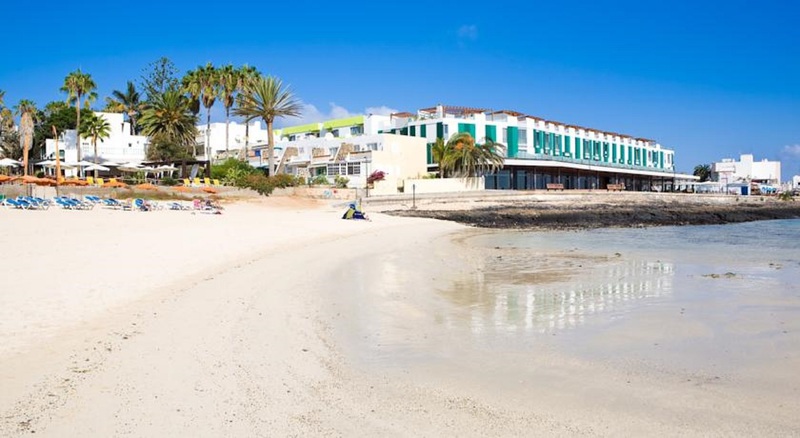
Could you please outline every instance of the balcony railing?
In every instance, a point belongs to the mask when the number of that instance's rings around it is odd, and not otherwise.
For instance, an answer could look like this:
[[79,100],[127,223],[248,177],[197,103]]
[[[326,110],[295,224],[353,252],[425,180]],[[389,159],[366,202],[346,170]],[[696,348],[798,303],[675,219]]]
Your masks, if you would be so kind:
[[665,168],[643,166],[639,165],[631,165],[612,162],[608,162],[600,161],[599,157],[596,159],[581,159],[573,157],[561,156],[546,154],[529,153],[520,151],[516,157],[509,157],[509,158],[550,161],[572,163],[593,166],[599,166],[623,169],[645,171],[650,171],[668,173],[673,173],[674,169],[670,166],[665,166]]

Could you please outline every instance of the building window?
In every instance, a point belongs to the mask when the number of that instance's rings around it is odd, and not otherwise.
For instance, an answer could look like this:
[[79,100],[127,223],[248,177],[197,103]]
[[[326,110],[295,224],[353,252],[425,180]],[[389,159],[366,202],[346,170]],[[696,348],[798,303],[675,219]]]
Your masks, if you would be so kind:
[[378,151],[378,143],[369,143],[366,145],[367,149],[368,149],[372,151]]
[[350,128],[350,134],[353,135],[359,135],[363,134],[363,126],[359,125],[360,126],[354,126]]
[[361,173],[361,164],[360,162],[357,162],[353,163],[347,163],[347,174],[350,175],[360,175]]
[[328,163],[327,166],[327,176],[346,175],[347,173],[347,163]]
[[339,133],[339,129],[335,129],[331,131],[331,132],[334,137],[338,137],[340,136]]
[[520,129],[518,133],[518,144],[521,145],[527,145],[527,129]]

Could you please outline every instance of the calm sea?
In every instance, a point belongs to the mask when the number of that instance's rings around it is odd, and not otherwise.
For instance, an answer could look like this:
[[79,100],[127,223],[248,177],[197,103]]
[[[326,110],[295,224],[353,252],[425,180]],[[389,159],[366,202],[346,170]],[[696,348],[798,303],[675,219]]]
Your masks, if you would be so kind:
[[800,357],[800,219],[723,225],[610,229],[565,232],[471,231],[458,240],[451,256],[442,256],[421,272],[418,265],[403,262],[403,258],[420,257],[412,253],[368,261],[365,272],[391,272],[394,279],[431,278],[425,287],[399,280],[387,283],[385,276],[376,275],[366,290],[381,290],[385,297],[375,301],[357,328],[365,341],[361,347],[366,360],[381,363],[403,363],[451,358],[466,354],[500,354],[504,351],[533,352],[541,348],[556,348],[590,359],[624,358],[674,367],[740,367],[755,359],[766,361]]

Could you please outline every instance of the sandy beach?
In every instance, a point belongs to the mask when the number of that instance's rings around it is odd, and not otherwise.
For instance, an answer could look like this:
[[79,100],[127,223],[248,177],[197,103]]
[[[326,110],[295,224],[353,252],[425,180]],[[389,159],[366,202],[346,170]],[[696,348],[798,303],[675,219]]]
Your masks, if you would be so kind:
[[[692,366],[670,367],[647,355],[641,360],[604,356],[601,352],[628,351],[658,343],[678,343],[707,336],[707,327],[693,319],[673,326],[676,309],[651,308],[645,319],[598,319],[580,323],[598,331],[591,338],[570,333],[570,315],[541,324],[531,315],[528,331],[518,328],[509,306],[493,300],[474,282],[497,271],[488,261],[515,257],[511,249],[470,250],[482,232],[454,222],[377,213],[379,204],[367,205],[372,221],[342,221],[343,203],[271,196],[228,204],[222,216],[175,211],[126,212],[97,209],[90,211],[0,211],[6,230],[0,239],[7,256],[0,268],[0,436],[92,436],[617,436],[621,435],[784,436],[800,434],[800,385],[793,372],[800,366],[800,323],[790,318],[783,324],[785,361],[748,364],[745,371]],[[575,262],[652,274],[650,265],[608,255],[547,253],[538,258],[531,274],[514,280],[550,284],[597,282],[597,271],[573,272]],[[771,296],[775,306],[797,306],[797,296]],[[526,335],[516,340],[507,334],[515,330]],[[614,301],[598,303],[612,309]]]

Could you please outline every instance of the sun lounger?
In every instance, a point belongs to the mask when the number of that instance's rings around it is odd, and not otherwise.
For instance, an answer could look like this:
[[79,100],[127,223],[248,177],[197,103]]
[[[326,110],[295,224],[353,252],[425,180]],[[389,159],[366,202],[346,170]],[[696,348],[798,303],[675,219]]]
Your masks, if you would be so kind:
[[195,177],[193,180],[193,184],[198,187],[202,185],[201,181],[199,177]]
[[97,178],[96,182],[98,186],[103,186],[105,183],[104,179],[102,178]]
[[222,185],[221,184],[219,179],[213,179],[213,185],[218,186]]
[[207,186],[211,186],[211,179],[207,177],[203,179],[205,185]]
[[95,183],[94,178],[91,176],[87,176],[86,179],[87,184],[90,185],[94,185]]

